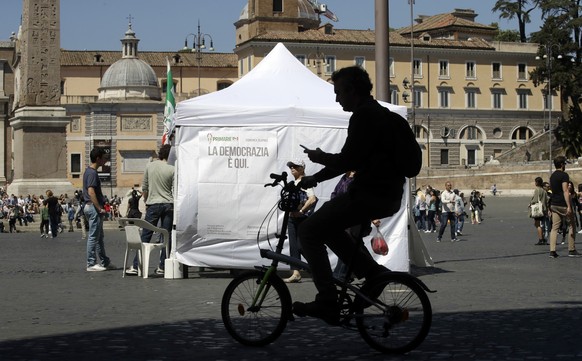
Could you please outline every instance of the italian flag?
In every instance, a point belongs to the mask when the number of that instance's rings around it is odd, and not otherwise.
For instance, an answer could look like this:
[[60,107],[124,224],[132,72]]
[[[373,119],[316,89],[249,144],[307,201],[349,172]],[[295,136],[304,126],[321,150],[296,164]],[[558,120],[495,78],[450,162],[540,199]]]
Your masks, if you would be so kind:
[[167,73],[166,100],[164,112],[164,129],[162,137],[162,144],[170,144],[170,137],[174,129],[175,121],[175,101],[173,89],[173,80],[170,63],[167,58]]

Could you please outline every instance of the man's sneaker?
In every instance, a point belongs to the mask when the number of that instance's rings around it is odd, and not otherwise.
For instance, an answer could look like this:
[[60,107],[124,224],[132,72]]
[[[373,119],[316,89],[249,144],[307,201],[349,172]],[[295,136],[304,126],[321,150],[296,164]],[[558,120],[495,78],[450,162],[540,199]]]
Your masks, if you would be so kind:
[[568,252],[568,256],[571,257],[580,257],[582,256],[581,252],[580,254],[577,250],[571,250]]
[[538,242],[533,245],[544,245],[547,243],[543,240],[539,240]]
[[461,231],[457,231],[456,234],[458,236],[462,236],[463,235]]
[[441,238],[437,238],[436,242],[438,243],[441,242]]
[[315,301],[307,303],[297,302],[293,302],[293,313],[299,317],[303,317],[307,316],[319,318],[331,325],[339,325],[340,311],[338,305],[334,303],[325,303],[316,299]]
[[138,275],[138,271],[137,268],[136,270],[133,266],[125,270],[125,274],[130,275]]
[[551,251],[549,255],[550,258],[558,258],[559,256],[556,251]]
[[116,270],[117,268],[114,264],[110,263],[106,266],[105,265],[106,270]]
[[95,265],[87,267],[87,271],[90,272],[99,272],[107,270],[107,268],[102,266],[99,264],[95,264]]
[[164,269],[162,269],[158,267],[155,271],[155,274],[160,275],[164,275]]
[[453,242],[458,242],[458,239],[456,238],[454,238],[450,241]]

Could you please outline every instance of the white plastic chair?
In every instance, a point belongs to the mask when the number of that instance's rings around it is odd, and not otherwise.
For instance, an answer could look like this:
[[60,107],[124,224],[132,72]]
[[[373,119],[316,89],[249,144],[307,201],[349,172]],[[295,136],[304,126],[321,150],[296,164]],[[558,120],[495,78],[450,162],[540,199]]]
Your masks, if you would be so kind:
[[[125,229],[126,239],[127,240],[124,260],[123,273],[122,277],[125,277],[125,271],[127,267],[127,260],[131,249],[135,249],[138,253],[139,264],[138,269],[138,277],[143,274],[143,278],[148,278],[149,263],[151,251],[160,250],[166,247],[166,255],[169,255],[169,234],[167,230],[153,226],[152,224],[142,219],[132,218],[119,218],[119,224]],[[161,234],[163,241],[162,243],[145,243],[141,241],[141,229],[148,229],[156,233]]]

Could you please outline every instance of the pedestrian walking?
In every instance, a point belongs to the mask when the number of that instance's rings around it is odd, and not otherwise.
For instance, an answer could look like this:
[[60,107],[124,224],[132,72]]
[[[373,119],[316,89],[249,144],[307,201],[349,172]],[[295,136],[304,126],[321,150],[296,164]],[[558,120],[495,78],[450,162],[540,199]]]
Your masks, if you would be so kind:
[[452,191],[452,182],[445,182],[445,190],[441,194],[441,205],[442,207],[440,223],[440,227],[437,238],[437,242],[441,242],[443,234],[448,224],[450,227],[451,241],[453,242],[457,241],[456,235],[455,224],[456,219],[455,214],[455,195]]
[[552,227],[550,235],[550,258],[558,258],[559,256],[556,251],[556,246],[558,231],[562,222],[565,220],[569,222],[568,229],[568,256],[573,257],[578,257],[582,255],[575,249],[575,233],[574,229],[575,225],[574,213],[571,201],[571,197],[568,190],[569,175],[565,171],[567,161],[564,156],[557,156],[554,160],[555,171],[551,175],[549,183],[552,191],[552,195],[550,204]]
[[540,217],[534,217],[534,226],[536,229],[538,241],[535,245],[548,245],[547,240],[544,236],[543,227],[543,223],[547,215],[548,208],[547,207],[549,201],[547,193],[543,188],[543,179],[540,177],[536,177],[534,181],[535,187],[534,192],[530,201],[530,206],[536,202],[541,202],[543,215]]

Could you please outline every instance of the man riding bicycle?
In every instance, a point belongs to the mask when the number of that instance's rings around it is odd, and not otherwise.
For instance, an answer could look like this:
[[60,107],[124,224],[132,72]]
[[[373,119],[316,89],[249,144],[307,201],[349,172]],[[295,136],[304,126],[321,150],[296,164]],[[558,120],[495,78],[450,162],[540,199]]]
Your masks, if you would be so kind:
[[[353,255],[355,245],[345,229],[376,219],[394,215],[400,208],[405,177],[413,177],[419,173],[422,162],[420,148],[408,123],[404,118],[382,106],[371,96],[372,85],[368,73],[360,67],[354,66],[338,70],[332,74],[336,99],[346,112],[353,112],[349,122],[347,138],[340,152],[336,154],[323,152],[320,148],[305,151],[311,161],[321,164],[325,167],[312,176],[304,176],[299,184],[300,188],[311,188],[324,181],[333,178],[350,170],[354,170],[356,174],[347,192],[330,200],[303,222],[298,232],[304,256],[310,266],[313,280],[318,292],[315,300],[309,303],[295,302],[292,309],[296,315],[318,317],[331,324],[338,323],[340,310],[337,299],[337,290],[333,282],[331,266],[326,251],[326,245],[343,261],[347,263]],[[366,248],[359,247],[353,269],[355,276],[368,279],[388,270],[376,262]]]

